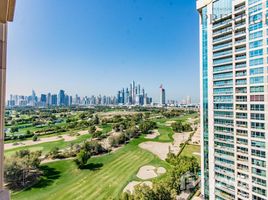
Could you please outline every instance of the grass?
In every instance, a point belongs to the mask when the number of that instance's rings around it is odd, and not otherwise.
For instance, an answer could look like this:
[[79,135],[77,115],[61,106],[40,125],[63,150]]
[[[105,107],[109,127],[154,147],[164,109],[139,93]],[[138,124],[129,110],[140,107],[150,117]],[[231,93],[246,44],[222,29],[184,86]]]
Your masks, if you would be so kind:
[[184,114],[178,117],[164,118],[157,119],[153,119],[153,121],[157,122],[158,125],[166,125],[165,123],[169,121],[180,121],[185,122],[190,118],[196,118],[198,116],[195,112],[194,114]]
[[99,128],[101,128],[103,133],[107,133],[112,131],[112,124],[102,124],[104,125],[100,125]]
[[158,125],[159,129],[158,127],[158,130],[160,134],[158,137],[153,140],[153,141],[162,142],[172,142],[174,140],[172,136],[174,133],[172,129],[172,128],[166,126],[162,126]]
[[[135,180],[139,180],[136,176],[139,168],[144,165],[163,166],[168,170],[170,168],[169,164],[161,160],[153,154],[138,147],[141,142],[149,141],[168,142],[174,141],[172,137],[173,133],[172,128],[163,125],[159,127],[160,137],[159,135],[156,139],[150,140],[143,137],[131,141],[131,142],[115,152],[105,155],[91,158],[87,168],[88,169],[79,170],[72,160],[59,161],[42,165],[42,169],[44,173],[39,183],[28,189],[18,192],[12,192],[12,200],[55,200],[74,200],[72,199],[90,200],[117,199],[120,195],[128,182]],[[46,143],[29,147],[30,150],[36,150],[36,148],[41,148],[45,152],[51,148],[57,146],[62,148],[68,146],[70,142],[58,141],[56,142]],[[186,155],[191,156],[195,152],[200,152],[199,146],[193,145],[187,145],[181,155]],[[110,130],[109,126],[105,127],[101,127],[105,132]],[[165,175],[164,175],[156,179],[162,179]],[[83,139],[81,135],[78,140]],[[19,149],[19,148],[11,150],[14,151]],[[25,147],[20,148],[25,150]],[[8,150],[6,154],[10,153]]]
[[23,149],[27,149],[31,151],[34,151],[41,150],[43,155],[47,154],[49,151],[55,147],[59,147],[57,148],[62,149],[66,148],[72,144],[76,144],[80,143],[89,138],[90,138],[90,135],[88,134],[80,136],[75,140],[66,142],[63,139],[58,141],[52,142],[48,142],[35,145],[33,145],[25,147],[20,147],[8,150],[5,151],[5,156],[10,156],[15,153],[15,152]]
[[186,145],[181,154],[179,155],[184,156],[192,156],[196,157],[199,163],[201,162],[201,158],[199,154],[198,156],[197,153],[201,154],[200,153],[200,145]]
[[165,162],[160,160],[159,158],[148,152],[139,148],[137,145],[145,139],[140,138],[132,141],[127,145],[113,153],[98,157],[91,158],[87,169],[81,170],[77,169],[76,165],[70,160],[51,163],[44,165],[45,173],[40,182],[30,189],[19,192],[12,193],[12,200],[53,200],[55,199],[59,200],[88,199],[100,200],[112,198],[116,198],[121,194],[123,189],[129,181],[137,179],[136,174],[140,167],[149,164],[156,166],[165,166],[168,170],[169,166]]

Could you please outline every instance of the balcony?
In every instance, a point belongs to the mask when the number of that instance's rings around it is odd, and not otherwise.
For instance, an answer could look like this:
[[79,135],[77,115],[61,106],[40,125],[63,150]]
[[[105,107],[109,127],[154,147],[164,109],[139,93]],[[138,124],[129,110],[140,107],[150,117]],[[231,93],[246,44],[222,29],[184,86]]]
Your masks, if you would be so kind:
[[241,63],[236,63],[235,68],[237,69],[244,68],[248,65],[245,64],[247,63],[245,62]]
[[226,35],[226,36],[215,38],[214,37],[213,42],[214,44],[218,42],[225,41],[231,39],[232,39],[232,35]]
[[232,47],[232,43],[224,43],[220,45],[214,45],[213,48],[214,52],[216,50],[223,49],[227,48]]

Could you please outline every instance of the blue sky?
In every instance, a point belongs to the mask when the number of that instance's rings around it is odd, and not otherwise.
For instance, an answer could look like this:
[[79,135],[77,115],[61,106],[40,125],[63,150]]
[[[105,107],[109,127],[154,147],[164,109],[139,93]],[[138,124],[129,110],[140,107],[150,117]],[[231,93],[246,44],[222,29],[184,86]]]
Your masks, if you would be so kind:
[[73,95],[77,93],[81,95],[102,94],[113,95],[119,89],[129,84],[133,79],[141,83],[152,97],[158,98],[160,83],[165,86],[168,99],[180,99],[188,95],[192,96],[196,101],[199,97],[198,18],[194,0],[54,0],[29,0],[25,1],[17,1],[15,20],[9,27],[7,94],[30,94],[33,88],[37,93],[50,91],[55,93],[62,88],[68,93]]

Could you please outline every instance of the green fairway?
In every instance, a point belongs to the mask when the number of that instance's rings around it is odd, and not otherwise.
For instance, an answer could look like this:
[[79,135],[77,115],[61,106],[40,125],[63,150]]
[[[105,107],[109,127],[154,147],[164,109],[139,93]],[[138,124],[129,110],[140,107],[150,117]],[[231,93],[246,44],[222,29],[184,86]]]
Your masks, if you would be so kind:
[[154,141],[165,142],[172,142],[173,140],[173,136],[172,138],[173,132],[173,131],[171,127],[163,126],[159,126],[158,130],[160,134]]
[[200,146],[201,145],[186,145],[181,154],[179,155],[182,156],[193,156],[197,158],[199,163],[201,162],[200,153],[201,153]]
[[32,188],[21,192],[12,193],[12,199],[17,200],[64,200],[82,199],[95,200],[100,200],[118,197],[128,182],[132,180],[137,179],[135,175],[140,167],[144,165],[151,164],[155,166],[163,166],[167,168],[169,167],[166,163],[150,153],[139,148],[138,145],[144,139],[137,139],[114,153],[90,159],[89,169],[81,170],[78,169],[72,160],[55,162],[43,166],[46,172],[41,182]]
[[44,155],[49,152],[49,151],[55,147],[59,147],[57,148],[62,149],[66,148],[72,144],[77,144],[82,142],[87,139],[91,137],[89,134],[84,135],[80,136],[75,140],[66,142],[63,139],[58,141],[52,142],[48,142],[40,144],[34,145],[33,145],[26,147],[24,146],[8,150],[5,151],[5,156],[9,156],[15,153],[15,152],[23,149],[23,150],[27,149],[31,151],[34,151],[41,150],[43,155]]

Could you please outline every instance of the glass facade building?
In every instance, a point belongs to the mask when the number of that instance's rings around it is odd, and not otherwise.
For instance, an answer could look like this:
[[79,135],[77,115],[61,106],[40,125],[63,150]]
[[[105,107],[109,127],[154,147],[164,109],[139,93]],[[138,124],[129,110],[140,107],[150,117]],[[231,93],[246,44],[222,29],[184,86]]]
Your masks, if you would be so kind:
[[202,191],[203,199],[232,200],[244,200],[248,199],[259,200],[268,200],[268,176],[267,171],[268,135],[268,126],[268,74],[268,0],[197,0],[197,8],[200,15],[200,63],[201,99],[201,147]]

